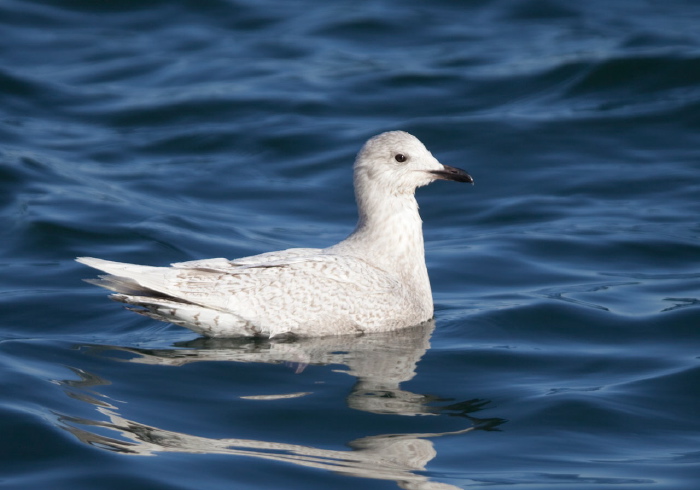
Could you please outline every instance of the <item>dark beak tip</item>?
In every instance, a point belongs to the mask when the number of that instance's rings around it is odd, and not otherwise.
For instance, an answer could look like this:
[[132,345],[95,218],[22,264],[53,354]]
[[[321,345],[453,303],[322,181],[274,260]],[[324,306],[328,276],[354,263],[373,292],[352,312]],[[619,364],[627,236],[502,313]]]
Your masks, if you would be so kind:
[[474,180],[465,170],[458,168],[445,165],[443,170],[432,171],[432,173],[442,179],[465,183],[474,184]]

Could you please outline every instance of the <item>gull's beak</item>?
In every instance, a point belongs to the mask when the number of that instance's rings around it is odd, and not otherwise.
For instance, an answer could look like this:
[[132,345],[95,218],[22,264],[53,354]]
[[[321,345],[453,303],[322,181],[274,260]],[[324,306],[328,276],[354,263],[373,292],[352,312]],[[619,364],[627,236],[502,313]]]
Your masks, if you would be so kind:
[[461,169],[454,167],[443,165],[443,170],[433,170],[428,172],[434,175],[439,179],[448,180],[459,182],[469,183],[473,184],[474,182],[473,178],[465,171]]

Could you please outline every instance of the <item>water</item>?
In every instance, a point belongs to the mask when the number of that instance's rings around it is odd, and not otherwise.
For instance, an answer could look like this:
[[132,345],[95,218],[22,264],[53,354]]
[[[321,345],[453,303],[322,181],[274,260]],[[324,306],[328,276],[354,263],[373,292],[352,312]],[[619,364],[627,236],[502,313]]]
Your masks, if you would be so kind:
[[[366,2],[320,4],[316,2],[49,2],[8,0],[0,5],[0,217],[0,387],[0,486],[13,489],[376,488],[695,488],[700,472],[698,405],[700,401],[700,179],[700,7],[693,2],[590,1]],[[107,300],[101,290],[79,280],[93,274],[72,260],[81,254],[150,265],[210,257],[235,257],[290,247],[322,247],[343,239],[355,224],[350,163],[366,138],[391,128],[412,131],[443,163],[468,169],[477,182],[472,189],[440,182],[418,192],[436,308],[435,324],[394,335],[281,343],[201,339],[185,329],[142,318]]]

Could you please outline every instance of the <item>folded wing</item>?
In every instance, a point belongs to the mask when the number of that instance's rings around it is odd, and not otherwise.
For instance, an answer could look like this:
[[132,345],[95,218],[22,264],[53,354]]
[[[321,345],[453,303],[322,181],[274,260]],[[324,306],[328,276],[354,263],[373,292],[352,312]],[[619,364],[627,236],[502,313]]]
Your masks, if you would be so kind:
[[92,258],[79,258],[80,262],[110,274],[90,282],[115,292],[113,299],[146,310],[137,311],[157,319],[179,324],[188,323],[190,328],[210,336],[249,335],[277,335],[292,331],[299,335],[317,335],[325,329],[334,334],[340,330],[355,334],[370,328],[390,329],[395,327],[379,325],[388,316],[387,312],[402,308],[400,284],[390,276],[357,258],[326,253],[313,249],[292,249],[234,260],[214,259],[177,263],[170,267],[155,267],[121,263]]

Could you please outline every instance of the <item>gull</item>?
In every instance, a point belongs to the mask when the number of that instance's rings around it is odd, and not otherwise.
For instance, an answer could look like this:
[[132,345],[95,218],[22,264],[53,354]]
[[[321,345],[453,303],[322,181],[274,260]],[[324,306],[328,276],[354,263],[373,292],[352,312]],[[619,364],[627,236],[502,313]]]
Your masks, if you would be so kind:
[[325,249],[295,248],[236,259],[215,258],[175,263],[168,267],[156,267],[116,262],[88,257],[76,258],[79,262],[109,274],[87,281],[115,292],[110,298],[145,316],[182,326],[208,337],[310,337],[392,331],[432,320],[434,311],[431,287],[425,262],[424,242],[415,189],[439,179],[473,184],[473,178],[464,170],[441,164],[414,135],[401,131],[389,131],[368,140],[357,155],[354,165],[354,187],[359,216],[356,228],[346,239]]

